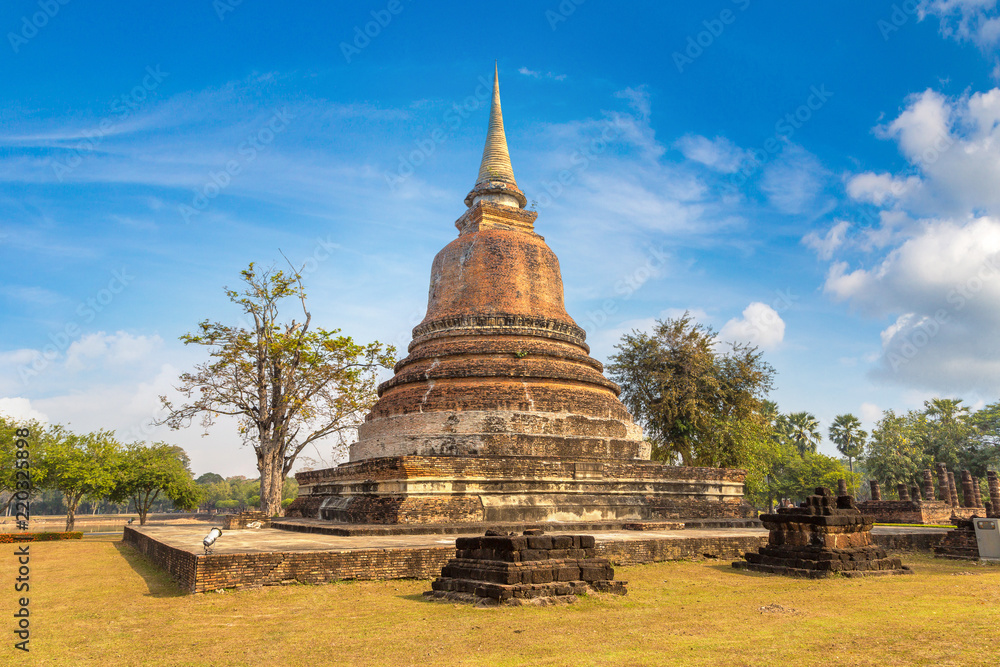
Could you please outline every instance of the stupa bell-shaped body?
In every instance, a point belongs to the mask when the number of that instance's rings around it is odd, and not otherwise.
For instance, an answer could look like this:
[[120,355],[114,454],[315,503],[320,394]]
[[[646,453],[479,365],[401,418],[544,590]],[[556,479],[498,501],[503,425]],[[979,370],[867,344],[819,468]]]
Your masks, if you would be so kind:
[[444,523],[633,520],[750,515],[753,510],[742,501],[743,471],[671,467],[649,462],[650,448],[618,397],[620,388],[602,375],[602,364],[590,357],[584,331],[566,314],[558,259],[534,230],[536,212],[524,210],[525,198],[515,182],[503,126],[496,74],[488,132],[477,182],[465,200],[468,209],[455,223],[460,233],[433,260],[426,317],[414,328],[408,356],[396,365],[394,376],[379,387],[379,399],[358,430],[359,441],[350,446],[350,461],[336,468],[297,473],[301,494],[289,509],[288,516],[354,523]]
[[516,184],[506,142],[500,105],[498,78],[495,74],[490,122],[477,183],[466,199],[469,210],[455,222],[460,235],[439,253],[432,264],[427,316],[414,330],[408,356],[396,366],[396,376],[380,387],[380,399],[359,431],[359,441],[350,447],[350,461],[402,455],[553,456],[599,459],[649,460],[649,446],[617,397],[620,389],[602,375],[602,364],[589,357],[584,332],[565,311],[558,259],[532,227],[538,213],[522,209],[525,199]]

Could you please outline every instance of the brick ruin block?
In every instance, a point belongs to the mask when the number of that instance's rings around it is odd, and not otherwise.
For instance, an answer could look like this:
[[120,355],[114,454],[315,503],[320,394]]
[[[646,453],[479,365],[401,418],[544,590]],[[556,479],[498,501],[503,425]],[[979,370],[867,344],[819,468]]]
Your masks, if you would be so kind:
[[972,477],[972,483],[975,501],[975,507],[983,507],[983,502],[981,488],[979,480],[977,477]]
[[749,552],[744,555],[745,560],[733,562],[733,568],[797,577],[820,578],[840,574],[851,577],[905,574],[913,573],[896,558],[889,558],[884,550],[873,543],[870,532],[873,522],[858,510],[853,497],[846,495],[834,497],[828,488],[819,487],[800,507],[779,509],[776,514],[761,515],[761,520],[769,532],[768,544],[755,553]]
[[960,507],[954,473],[949,471],[947,475],[951,507]]
[[921,492],[919,486],[914,485],[910,488],[910,492],[911,500],[917,502],[922,501]]
[[942,543],[934,548],[935,557],[970,560],[979,560],[978,543],[972,518],[960,518],[956,516],[951,519],[957,527],[947,533]]
[[936,465],[938,476],[938,492],[937,499],[946,502],[951,503],[949,479],[947,469],[945,463],[937,463]]
[[846,495],[848,494],[846,481],[842,478],[838,480],[838,495]]
[[442,568],[440,577],[432,582],[432,590],[424,593],[427,598],[474,603],[480,606],[568,603],[575,602],[578,596],[590,592],[627,593],[626,582],[614,581],[614,571],[608,559],[596,557],[595,537],[586,535],[544,535],[542,530],[527,530],[520,536],[487,531],[486,536],[458,538],[456,542],[456,556]]
[[992,513],[988,516],[995,517],[1000,517],[1000,479],[996,471],[987,471],[987,480],[992,507]]
[[925,469],[923,472],[923,495],[928,500],[935,500],[935,492],[933,478],[933,472],[929,469]]
[[872,501],[881,501],[882,499],[880,487],[879,483],[874,480],[870,480],[871,497]]
[[905,502],[909,502],[910,498],[906,483],[901,483],[897,485],[897,492],[899,500]]
[[970,470],[962,470],[962,498],[964,507],[975,507],[976,505],[972,476]]

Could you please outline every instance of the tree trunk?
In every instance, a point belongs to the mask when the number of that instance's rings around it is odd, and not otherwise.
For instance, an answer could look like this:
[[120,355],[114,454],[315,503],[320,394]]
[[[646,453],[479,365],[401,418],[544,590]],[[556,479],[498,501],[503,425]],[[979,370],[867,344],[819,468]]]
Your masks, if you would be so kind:
[[76,497],[66,496],[67,509],[66,520],[66,532],[72,532],[75,525],[75,516],[79,502],[82,496],[82,495]]
[[283,480],[282,469],[282,461],[277,457],[264,457],[259,460],[258,468],[261,474],[260,485],[260,510],[266,517],[283,516],[282,501]]

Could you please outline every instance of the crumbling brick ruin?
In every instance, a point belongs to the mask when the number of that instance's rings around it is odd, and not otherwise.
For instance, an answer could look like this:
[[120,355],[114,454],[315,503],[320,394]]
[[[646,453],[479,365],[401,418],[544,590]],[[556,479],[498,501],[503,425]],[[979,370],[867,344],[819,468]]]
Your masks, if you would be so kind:
[[458,538],[456,542],[457,555],[441,571],[441,576],[432,583],[432,590],[425,593],[428,598],[476,603],[482,605],[498,605],[549,604],[557,602],[576,602],[576,596],[594,591],[626,594],[625,582],[614,581],[614,571],[608,559],[595,557],[595,537],[584,535],[544,535],[542,530],[528,530],[521,536],[493,534],[490,530],[485,536]]
[[733,562],[734,568],[766,573],[809,578],[820,578],[838,574],[850,577],[907,574],[913,571],[903,566],[899,558],[889,558],[885,550],[873,544],[870,532],[873,522],[858,510],[853,497],[846,495],[834,497],[828,488],[819,487],[799,508],[778,508],[776,514],[761,515],[761,520],[769,532],[768,544],[755,553],[745,553],[745,560]]
[[[938,488],[934,489],[934,474],[929,468],[922,472],[923,490],[916,486],[908,487],[902,483],[897,485],[898,500],[883,500],[879,483],[875,480],[870,481],[872,500],[856,503],[861,512],[877,523],[950,524],[953,516],[968,518],[976,514],[984,516],[986,512],[978,482],[967,470],[961,472],[962,492],[962,503],[960,504],[953,473],[948,471],[944,463],[936,463]],[[991,498],[993,506],[1000,505],[1000,488],[995,493],[991,485]],[[990,471],[987,478],[996,480],[996,473]]]
[[947,533],[942,544],[934,548],[936,557],[970,560],[978,560],[980,555],[974,525],[972,518],[956,518],[954,520],[956,528]]

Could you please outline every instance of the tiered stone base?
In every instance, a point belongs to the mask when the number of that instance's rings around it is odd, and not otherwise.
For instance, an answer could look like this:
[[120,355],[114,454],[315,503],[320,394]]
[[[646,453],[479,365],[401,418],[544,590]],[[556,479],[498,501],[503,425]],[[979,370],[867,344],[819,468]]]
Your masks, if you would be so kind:
[[[456,541],[457,557],[450,560],[425,596],[434,599],[443,599],[487,605],[508,605],[570,603],[575,601],[577,596],[592,591],[626,594],[625,582],[613,582],[614,572],[608,559],[595,557],[595,537],[579,535],[543,535],[505,536],[488,534],[483,537],[460,538]],[[529,534],[542,531],[524,531]]]
[[744,471],[677,467],[645,462],[580,460],[540,457],[399,456],[346,463],[336,468],[298,473],[299,497],[287,510],[287,517],[314,518],[349,524],[394,524],[619,521],[643,522],[682,519],[752,518],[754,511],[742,498]]
[[934,548],[936,557],[969,560],[978,560],[980,556],[977,537],[972,519],[965,519],[957,517],[951,518],[957,528],[948,532],[940,545]]
[[834,498],[829,489],[820,487],[801,507],[780,508],[777,514],[761,515],[761,521],[769,531],[768,545],[759,548],[757,553],[745,553],[745,560],[732,563],[734,568],[796,577],[821,578],[838,574],[851,577],[903,574],[911,573],[898,558],[888,558],[884,549],[873,544],[871,536],[872,519],[860,513],[852,497],[846,494]]
[[791,549],[783,547],[766,546],[759,549],[759,553],[745,553],[745,560],[732,563],[735,568],[767,573],[806,578],[822,578],[837,574],[850,577],[909,574],[913,571],[903,567],[900,558],[889,558],[884,549],[875,546],[856,549],[836,549],[814,548]]

